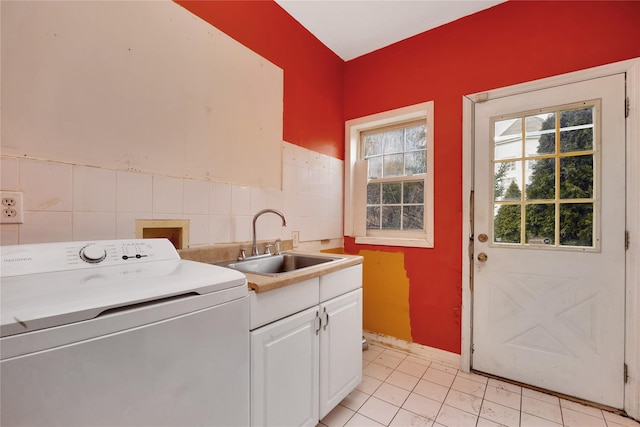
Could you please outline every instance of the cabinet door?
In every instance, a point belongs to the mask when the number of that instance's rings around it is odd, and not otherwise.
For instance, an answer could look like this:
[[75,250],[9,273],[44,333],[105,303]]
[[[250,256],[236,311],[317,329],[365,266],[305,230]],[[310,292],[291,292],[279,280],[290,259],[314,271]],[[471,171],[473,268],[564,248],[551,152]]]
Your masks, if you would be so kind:
[[361,381],[362,377],[362,289],[358,289],[320,304],[320,314],[322,321],[322,329],[320,335],[320,415],[321,419],[343,400]]
[[319,326],[318,307],[314,307],[260,328],[251,332],[251,425],[259,427],[315,426],[319,420],[319,338],[317,330]]

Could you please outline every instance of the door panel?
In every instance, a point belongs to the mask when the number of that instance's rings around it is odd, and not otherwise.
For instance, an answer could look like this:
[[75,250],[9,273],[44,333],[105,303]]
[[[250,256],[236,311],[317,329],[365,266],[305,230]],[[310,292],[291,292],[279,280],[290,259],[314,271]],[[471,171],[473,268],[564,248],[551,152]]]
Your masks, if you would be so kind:
[[625,123],[624,114],[625,84],[623,74],[478,103],[475,108],[474,236],[473,352],[472,369],[615,407],[623,407],[625,226]]

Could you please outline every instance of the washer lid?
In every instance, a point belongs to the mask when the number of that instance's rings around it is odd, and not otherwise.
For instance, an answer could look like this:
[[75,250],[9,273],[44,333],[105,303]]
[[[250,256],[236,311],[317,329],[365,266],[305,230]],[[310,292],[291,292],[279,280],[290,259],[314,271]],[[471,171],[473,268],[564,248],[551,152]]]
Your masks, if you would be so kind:
[[246,277],[240,272],[218,266],[178,259],[166,260],[77,269],[36,274],[25,274],[2,278],[0,286],[0,333],[2,337],[95,318],[107,310],[184,295],[206,294],[240,286],[246,291]]

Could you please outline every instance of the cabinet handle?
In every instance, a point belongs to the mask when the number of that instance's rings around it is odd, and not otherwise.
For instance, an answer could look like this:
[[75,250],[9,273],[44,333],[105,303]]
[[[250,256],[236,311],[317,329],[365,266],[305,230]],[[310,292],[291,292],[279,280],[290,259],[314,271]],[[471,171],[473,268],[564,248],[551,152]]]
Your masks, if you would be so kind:
[[315,324],[315,334],[318,335],[321,328],[321,321],[318,310],[316,313],[316,316],[314,320]]
[[324,309],[325,322],[324,323],[323,330],[327,331],[326,330],[326,329],[329,323],[329,314],[326,310],[326,306]]

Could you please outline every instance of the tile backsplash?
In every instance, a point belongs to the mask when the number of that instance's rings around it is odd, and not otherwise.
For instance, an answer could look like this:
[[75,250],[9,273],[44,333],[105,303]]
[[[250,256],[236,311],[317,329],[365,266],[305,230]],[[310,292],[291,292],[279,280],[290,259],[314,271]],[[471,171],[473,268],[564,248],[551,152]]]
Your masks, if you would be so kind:
[[2,190],[24,192],[24,224],[0,224],[0,245],[78,240],[135,238],[135,219],[188,219],[190,223],[190,247],[251,240],[252,216],[261,209],[272,208],[282,211],[287,219],[287,227],[282,227],[280,217],[268,213],[258,219],[257,236],[258,240],[279,238],[290,239],[292,231],[299,231],[300,242],[314,242],[326,239],[342,239],[343,161],[288,143],[283,143],[283,187],[281,191],[250,187],[218,182],[70,164],[59,162],[2,156],[0,168],[0,186]]

